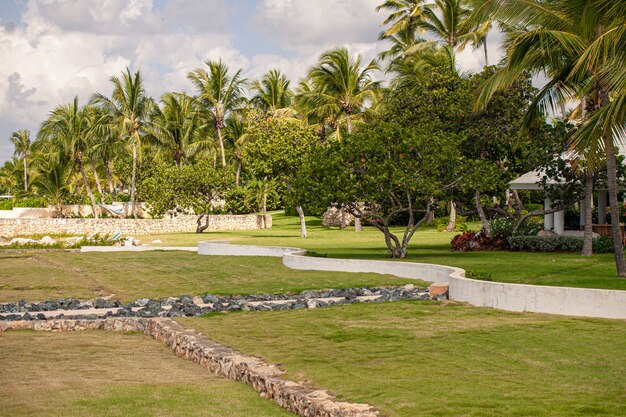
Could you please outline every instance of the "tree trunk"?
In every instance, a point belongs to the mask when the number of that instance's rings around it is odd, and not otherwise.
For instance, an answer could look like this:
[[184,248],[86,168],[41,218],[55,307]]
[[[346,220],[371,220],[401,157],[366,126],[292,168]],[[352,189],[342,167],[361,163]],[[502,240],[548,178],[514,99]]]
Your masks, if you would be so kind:
[[485,62],[485,66],[489,66],[488,54],[487,43],[487,38],[486,35],[483,43],[483,47]]
[[491,237],[491,229],[489,223],[489,222],[485,214],[480,201],[480,192],[476,190],[475,197],[475,201],[476,207],[486,235]]
[[262,200],[262,207],[261,207],[263,218],[263,229],[267,228],[266,226],[266,222],[267,202],[267,183],[265,182],[264,184]]
[[82,161],[82,159],[78,158],[77,157],[77,162],[79,166],[79,169],[81,173],[84,183],[86,189],[91,202],[92,209],[94,216],[95,219],[98,219],[98,211],[96,202],[90,186],[88,182]]
[[455,201],[450,201],[450,208],[449,221],[447,226],[445,230],[447,232],[454,232],[456,228],[456,208],[454,202]]
[[604,145],[606,157],[608,188],[613,246],[614,250],[618,277],[626,277],[626,260],[624,252],[623,239],[620,228],[619,217],[619,210],[617,194],[617,181],[616,160],[615,151],[612,138],[609,131],[604,138]]
[[236,184],[235,182],[236,187],[239,187],[240,185],[241,164],[241,160],[239,159],[237,160],[236,179]]
[[27,191],[28,188],[27,167],[26,155],[25,154],[23,160],[24,178],[24,191]]
[[98,192],[102,197],[103,193],[100,181],[99,182],[99,177],[94,163],[93,160],[90,160],[90,163],[92,172],[97,188]]
[[304,214],[302,207],[300,205],[296,206],[296,210],[299,216],[300,221],[301,233],[301,237],[303,238],[307,238],[308,236],[306,225],[306,222]]
[[135,207],[136,187],[136,174],[137,156],[136,143],[132,143],[132,167],[131,190],[131,212],[134,218],[137,218]]
[[[204,232],[209,226],[210,220],[210,215],[206,214],[201,214],[197,219],[197,224],[196,233],[200,234]],[[206,220],[204,224],[202,224],[202,220],[204,216]]]
[[359,217],[355,217],[355,232],[361,232],[363,231],[361,219]]
[[590,172],[585,179],[585,194],[583,206],[584,216],[584,237],[583,246],[581,254],[583,256],[591,256],[593,252],[593,242],[592,219],[593,186],[594,182],[594,177]]
[[348,134],[352,134],[352,125],[351,118],[349,113],[347,113],[346,121],[346,125]]
[[225,151],[223,141],[221,130],[221,127],[216,127],[218,138],[220,148],[222,164],[222,167],[226,167]]
[[110,166],[110,162],[107,160],[105,160],[104,163],[105,170],[107,178],[108,186],[110,195],[114,198],[115,198],[116,192],[115,194],[115,189],[113,183],[112,174]]

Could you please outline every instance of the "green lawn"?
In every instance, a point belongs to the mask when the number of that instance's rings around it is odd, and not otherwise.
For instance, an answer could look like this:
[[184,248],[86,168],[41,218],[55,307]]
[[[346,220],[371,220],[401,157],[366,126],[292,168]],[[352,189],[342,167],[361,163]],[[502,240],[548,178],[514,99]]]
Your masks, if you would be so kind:
[[354,305],[313,310],[295,310],[280,312],[221,314],[198,318],[178,319],[183,325],[197,329],[213,339],[248,354],[258,355],[273,363],[279,363],[287,372],[287,378],[326,388],[344,400],[371,403],[389,417],[442,416],[625,416],[626,412],[626,329],[624,321],[582,319],[534,314],[520,314],[454,304],[422,302],[398,302]]
[[0,415],[13,417],[40,416],[78,417],[123,416],[143,417],[154,416],[182,417],[207,416],[211,417],[238,416],[288,417],[293,416],[273,403],[260,397],[248,386],[216,377],[192,363],[178,358],[165,346],[144,335],[94,331],[63,333],[20,331],[0,334],[0,376],[4,382],[0,386]]
[[[626,279],[616,279],[613,254],[598,254],[588,258],[584,258],[577,254],[553,253],[530,253],[490,251],[459,253],[451,250],[449,242],[456,233],[439,232],[433,228],[423,228],[416,233],[411,242],[407,261],[430,263],[455,266],[485,274],[490,274],[494,281],[543,285],[586,287],[626,290]],[[299,225],[297,217],[286,217],[280,213],[274,213],[274,228],[266,230],[233,232],[215,232],[200,234],[175,234],[144,236],[142,241],[147,242],[157,239],[161,240],[163,245],[196,245],[200,240],[227,239],[233,243],[298,247],[339,258],[388,259],[388,252],[381,233],[370,227],[366,227],[363,233],[354,233],[352,227],[344,230],[322,227],[319,218],[308,218],[309,236],[306,240],[299,237]],[[476,230],[479,225],[472,225]]]
[[394,285],[412,283],[425,287],[428,283],[377,274],[360,274],[293,270],[283,266],[280,258],[252,257],[210,257],[182,251],[178,252],[92,253],[54,253],[6,254],[1,256],[0,281],[0,301],[16,301],[22,298],[32,301],[61,297],[74,297],[84,299],[103,297],[128,301],[143,297],[158,298],[183,295],[202,295],[208,292],[221,295],[296,292],[307,289],[352,287],[359,286]]

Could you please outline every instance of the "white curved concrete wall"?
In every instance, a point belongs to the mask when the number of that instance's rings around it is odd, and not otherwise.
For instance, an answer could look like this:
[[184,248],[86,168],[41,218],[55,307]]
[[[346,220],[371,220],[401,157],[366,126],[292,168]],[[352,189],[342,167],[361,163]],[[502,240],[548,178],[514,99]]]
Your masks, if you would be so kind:
[[391,261],[360,260],[307,257],[304,249],[263,246],[231,245],[226,241],[205,241],[198,244],[198,253],[202,255],[251,256],[265,256],[282,257],[284,265],[292,269],[389,274],[404,278],[417,279],[433,282],[449,282],[449,299],[466,302],[476,306],[491,307],[509,311],[530,312],[605,318],[626,319],[626,291],[528,285],[482,281],[465,278],[465,271],[460,268],[431,264]]

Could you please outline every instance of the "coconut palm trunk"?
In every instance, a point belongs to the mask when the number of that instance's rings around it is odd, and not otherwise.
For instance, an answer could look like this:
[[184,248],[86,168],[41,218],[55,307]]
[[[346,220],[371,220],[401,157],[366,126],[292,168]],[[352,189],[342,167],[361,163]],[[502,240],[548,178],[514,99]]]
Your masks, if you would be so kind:
[[237,162],[236,176],[235,183],[236,187],[239,187],[240,185],[240,179],[242,164],[241,159],[238,159]]
[[457,213],[454,201],[450,201],[450,206],[449,221],[445,230],[447,232],[454,232],[456,228],[456,217]]
[[105,159],[104,164],[105,170],[107,178],[108,186],[110,195],[111,195],[114,199],[116,194],[115,189],[113,182],[111,169],[110,165],[110,161],[106,160]]
[[24,179],[24,191],[28,191],[28,184],[27,169],[27,165],[26,156],[24,156],[23,161]]
[[77,164],[78,164],[85,187],[86,190],[90,199],[94,218],[98,219],[98,211],[96,201],[90,186],[86,175],[82,158],[79,154],[76,159]]
[[137,217],[135,204],[136,192],[136,176],[137,158],[137,154],[136,143],[132,143],[132,166],[131,189],[131,194],[130,198],[131,202],[131,213],[136,220]]
[[92,160],[90,160],[90,162],[92,173],[93,174],[97,189],[101,196],[102,194],[103,196],[103,192],[99,178],[95,165],[94,161]]
[[226,167],[225,151],[222,134],[222,130],[219,124],[217,122],[216,125],[216,129],[220,148],[221,156],[222,167]]
[[621,232],[619,214],[619,205],[617,195],[617,177],[616,158],[614,146],[612,138],[608,131],[604,138],[604,143],[606,159],[607,171],[608,189],[610,208],[611,227],[614,252],[618,277],[626,277],[626,258],[624,252],[623,237]]
[[581,254],[583,256],[591,256],[593,252],[592,210],[594,176],[590,173],[586,176],[585,183],[585,195],[583,204],[584,218],[584,237],[583,246]]

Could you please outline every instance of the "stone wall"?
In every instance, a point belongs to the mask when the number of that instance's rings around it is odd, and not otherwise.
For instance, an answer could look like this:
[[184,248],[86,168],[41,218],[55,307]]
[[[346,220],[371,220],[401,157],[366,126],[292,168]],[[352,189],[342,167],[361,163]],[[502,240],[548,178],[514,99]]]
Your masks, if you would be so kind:
[[[171,219],[113,219],[109,218],[101,219],[70,218],[26,219],[0,219],[0,237],[67,234],[72,235],[90,235],[95,233],[113,235],[117,233],[137,235],[184,232],[195,232],[197,225],[197,216],[179,216]],[[272,217],[268,214],[264,223],[262,215],[211,215],[207,231],[226,230],[253,230],[272,227]]]
[[378,413],[370,405],[339,402],[325,390],[305,387],[301,384],[280,378],[285,373],[275,365],[267,364],[259,358],[244,355],[234,350],[210,340],[197,331],[185,328],[170,319],[115,318],[98,320],[64,320],[0,322],[0,332],[10,330],[26,330],[73,331],[95,329],[121,331],[137,331],[145,333],[164,343],[179,356],[192,361],[214,374],[231,380],[243,382],[253,387],[261,396],[272,400],[282,407],[303,417],[377,417]]

